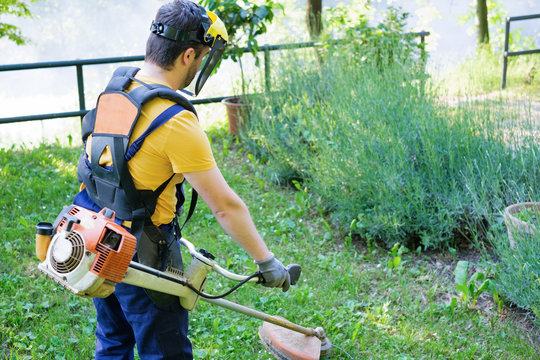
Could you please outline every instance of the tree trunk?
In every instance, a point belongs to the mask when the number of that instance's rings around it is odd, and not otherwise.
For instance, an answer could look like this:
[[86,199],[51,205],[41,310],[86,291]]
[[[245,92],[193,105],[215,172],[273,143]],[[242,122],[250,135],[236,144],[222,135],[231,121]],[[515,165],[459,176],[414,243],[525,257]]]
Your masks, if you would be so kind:
[[487,9],[487,5],[486,0],[477,0],[477,5],[476,10],[478,25],[477,29],[478,41],[479,44],[489,44],[489,33],[488,26]]
[[322,10],[322,0],[307,0],[307,11],[306,20],[309,33],[312,40],[313,40],[319,37],[322,31],[322,20],[321,16]]

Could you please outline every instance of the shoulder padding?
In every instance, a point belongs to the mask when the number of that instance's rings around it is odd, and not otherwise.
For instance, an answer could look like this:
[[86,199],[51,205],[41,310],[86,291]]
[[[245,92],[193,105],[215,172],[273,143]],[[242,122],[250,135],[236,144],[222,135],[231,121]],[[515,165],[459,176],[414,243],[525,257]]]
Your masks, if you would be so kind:
[[[167,86],[159,84],[151,84],[141,83],[143,84],[125,95],[130,98],[137,104],[139,108],[148,102],[158,97],[172,101],[178,104],[187,110],[194,113],[197,116],[196,110],[190,101],[180,94]],[[112,92],[123,92],[128,89],[135,76],[140,69],[136,67],[122,66],[115,70],[112,77],[103,93]],[[81,126],[82,132],[83,143],[93,131],[95,125],[96,109],[94,108],[84,117]]]
[[132,67],[122,66],[115,70],[111,79],[106,87],[105,91],[125,91],[130,85],[133,78],[140,69],[136,67]]
[[164,85],[158,84],[147,84],[136,88],[128,93],[131,98],[137,103],[140,103],[142,106],[151,100],[158,97],[164,99],[172,101],[180,105],[186,109],[196,114],[196,112],[192,104],[187,99],[177,92],[168,87]]

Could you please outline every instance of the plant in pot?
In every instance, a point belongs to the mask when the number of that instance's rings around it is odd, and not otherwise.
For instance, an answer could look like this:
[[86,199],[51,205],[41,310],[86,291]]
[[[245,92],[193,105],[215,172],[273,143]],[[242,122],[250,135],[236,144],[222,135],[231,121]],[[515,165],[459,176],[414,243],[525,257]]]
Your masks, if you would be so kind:
[[504,220],[507,228],[510,245],[513,249],[518,239],[535,238],[540,239],[540,202],[526,202],[512,205],[506,208],[504,212]]
[[283,5],[272,0],[247,1],[225,0],[201,0],[201,5],[210,10],[216,13],[225,24],[229,37],[229,42],[223,55],[221,61],[225,59],[230,59],[239,64],[241,76],[241,95],[230,98],[226,98],[222,102],[226,105],[229,122],[229,130],[232,135],[236,135],[242,120],[246,119],[249,115],[249,106],[247,100],[245,75],[241,58],[246,47],[252,53],[256,60],[257,66],[259,62],[257,54],[259,47],[256,37],[267,32],[267,24],[271,23],[274,17],[274,10],[283,10]]

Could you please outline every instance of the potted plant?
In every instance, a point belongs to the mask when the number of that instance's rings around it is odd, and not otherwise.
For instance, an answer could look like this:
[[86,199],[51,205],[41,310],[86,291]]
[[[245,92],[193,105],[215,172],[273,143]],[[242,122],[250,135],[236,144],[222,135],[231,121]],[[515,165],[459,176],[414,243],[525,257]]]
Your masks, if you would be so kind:
[[504,212],[504,219],[507,229],[511,248],[515,246],[515,241],[519,238],[528,237],[536,237],[540,238],[540,202],[526,202],[512,205],[506,208]]
[[256,37],[267,32],[267,24],[272,22],[274,15],[274,11],[279,9],[283,10],[283,6],[272,0],[247,1],[225,0],[201,0],[201,5],[210,10],[216,13],[225,24],[229,37],[229,42],[223,55],[222,60],[229,58],[240,65],[242,91],[240,95],[231,98],[227,98],[222,101],[225,105],[227,109],[227,114],[229,121],[229,130],[232,135],[236,135],[241,121],[249,116],[249,106],[246,100],[246,86],[243,67],[241,57],[244,52],[244,48],[248,48],[255,58],[258,65],[257,51],[259,49]]

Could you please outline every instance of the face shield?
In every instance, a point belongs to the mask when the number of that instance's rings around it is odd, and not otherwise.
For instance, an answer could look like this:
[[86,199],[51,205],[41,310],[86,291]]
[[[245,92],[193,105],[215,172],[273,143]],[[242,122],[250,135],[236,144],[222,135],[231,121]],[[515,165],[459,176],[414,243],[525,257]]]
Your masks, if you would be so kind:
[[191,31],[182,31],[154,20],[150,29],[152,33],[174,41],[181,42],[194,41],[210,47],[210,51],[205,62],[200,71],[196,81],[195,90],[195,95],[198,94],[220,60],[228,41],[228,35],[224,24],[217,15],[200,7],[201,11],[201,23],[199,29]]
[[204,36],[206,43],[204,44],[210,47],[210,51],[197,79],[195,89],[195,96],[199,93],[208,78],[212,73],[214,69],[219,62],[227,45],[228,37],[224,23],[213,13],[207,10],[206,12],[211,22],[211,24],[206,31]]

